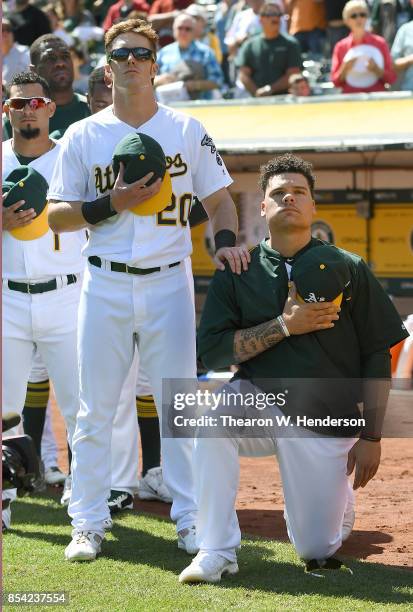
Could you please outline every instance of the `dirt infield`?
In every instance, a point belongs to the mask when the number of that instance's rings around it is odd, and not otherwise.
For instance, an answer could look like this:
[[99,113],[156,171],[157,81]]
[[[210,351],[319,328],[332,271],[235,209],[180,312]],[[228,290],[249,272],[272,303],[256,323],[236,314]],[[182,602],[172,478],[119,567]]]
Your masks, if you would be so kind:
[[[405,568],[413,568],[413,518],[412,503],[413,481],[413,445],[410,438],[384,439],[382,445],[382,461],[377,476],[367,487],[356,492],[356,522],[352,534],[341,550],[343,554],[373,562]],[[272,456],[258,459],[241,458],[241,470],[240,489],[237,501],[237,511],[243,533],[258,535],[285,541],[288,540],[283,515],[283,499],[277,462]],[[58,437],[59,451],[59,464],[63,469],[67,469],[67,459],[64,441],[65,437],[63,422],[59,412],[54,405],[53,414],[53,425]],[[168,516],[170,506],[156,502],[143,502],[135,500],[135,511]]]

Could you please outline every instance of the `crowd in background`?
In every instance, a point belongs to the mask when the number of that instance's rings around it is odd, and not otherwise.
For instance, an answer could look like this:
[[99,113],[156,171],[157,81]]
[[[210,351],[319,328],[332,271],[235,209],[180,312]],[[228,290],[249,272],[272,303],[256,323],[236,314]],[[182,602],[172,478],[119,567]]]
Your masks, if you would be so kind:
[[390,89],[413,91],[413,0],[274,0],[221,0],[215,4],[207,0],[144,0],[7,0],[3,5],[2,32],[3,80],[3,99],[7,98],[7,86],[14,74],[26,69],[33,63],[30,49],[42,35],[51,34],[58,37],[69,50],[73,67],[72,89],[79,94],[87,94],[89,76],[93,69],[106,63],[103,40],[104,34],[114,23],[133,17],[148,19],[159,34],[159,47],[157,58],[159,73],[154,83],[159,101],[167,104],[175,101],[259,97],[275,95],[306,96],[314,94],[372,92]]

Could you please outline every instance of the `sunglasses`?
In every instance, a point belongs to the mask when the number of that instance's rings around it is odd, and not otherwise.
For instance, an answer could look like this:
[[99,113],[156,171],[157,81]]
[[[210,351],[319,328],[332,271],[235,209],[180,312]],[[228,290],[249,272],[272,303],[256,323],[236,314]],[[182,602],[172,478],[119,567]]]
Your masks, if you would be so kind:
[[193,28],[188,26],[180,26],[176,29],[179,31],[185,31],[189,32],[193,31]]
[[261,16],[266,17],[281,17],[282,13],[277,11],[272,11],[274,12],[263,12],[262,11]]
[[355,19],[359,17],[362,18],[367,18],[367,13],[363,12],[359,12],[361,13],[354,13],[349,16],[351,20],[352,19]]
[[154,54],[152,50],[147,48],[141,47],[128,48],[126,47],[123,47],[112,50],[109,54],[108,57],[109,60],[114,60],[120,62],[127,61],[131,53],[135,59],[139,61],[147,61],[152,59],[155,60]]
[[10,109],[21,111],[28,105],[30,110],[36,111],[35,110],[44,108],[53,101],[46,97],[32,97],[28,98],[16,98],[8,99],[4,102]]

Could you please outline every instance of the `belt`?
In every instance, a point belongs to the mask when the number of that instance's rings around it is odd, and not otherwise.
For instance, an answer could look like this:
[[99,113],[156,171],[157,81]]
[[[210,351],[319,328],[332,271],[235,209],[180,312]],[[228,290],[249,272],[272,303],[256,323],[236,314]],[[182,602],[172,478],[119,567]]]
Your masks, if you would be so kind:
[[[57,284],[57,279],[53,279],[47,282],[39,283],[23,283],[17,282],[10,280],[7,281],[8,288],[12,290],[30,294],[38,294],[50,291],[56,290],[58,285]],[[66,276],[67,280],[67,285],[73,284],[77,282],[77,276],[74,274],[70,274]]]
[[[110,266],[110,270],[116,272],[122,272],[130,274],[139,275],[146,275],[161,271],[162,268],[172,268],[177,266],[181,263],[180,261],[172,263],[166,266],[149,268],[139,268],[128,266],[127,264],[123,263],[109,261],[106,263]],[[101,258],[96,256],[90,256],[88,259],[89,263],[96,267],[103,268],[105,267],[105,265]]]

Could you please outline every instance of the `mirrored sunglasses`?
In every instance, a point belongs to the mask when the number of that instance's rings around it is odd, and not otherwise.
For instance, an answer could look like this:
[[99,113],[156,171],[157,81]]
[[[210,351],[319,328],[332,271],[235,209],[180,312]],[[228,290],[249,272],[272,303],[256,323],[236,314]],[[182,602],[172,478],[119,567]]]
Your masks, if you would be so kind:
[[22,111],[28,104],[30,110],[36,111],[34,110],[45,108],[52,100],[46,97],[32,97],[28,98],[15,98],[7,99],[5,103],[10,109]]
[[128,60],[130,54],[132,54],[135,59],[139,61],[145,61],[153,59],[155,60],[154,54],[152,50],[147,48],[141,47],[128,48],[126,47],[123,47],[112,50],[108,55],[108,59],[122,62]]

